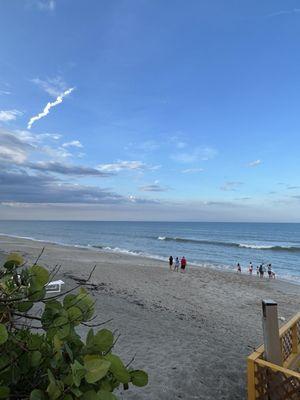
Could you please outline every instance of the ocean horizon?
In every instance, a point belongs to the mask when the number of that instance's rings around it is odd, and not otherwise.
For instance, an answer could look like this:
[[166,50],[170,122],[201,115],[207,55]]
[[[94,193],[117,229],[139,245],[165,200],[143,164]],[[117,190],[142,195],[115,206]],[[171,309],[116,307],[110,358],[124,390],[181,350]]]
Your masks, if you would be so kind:
[[238,262],[242,265],[242,273],[248,273],[248,266],[251,261],[255,270],[257,265],[264,263],[271,263],[277,277],[300,284],[300,223],[208,222],[173,222],[129,221],[75,221],[1,220],[0,225],[0,234],[37,240],[71,246],[92,248],[102,251],[136,255],[166,260],[171,255],[180,257],[185,256],[190,264],[201,267],[202,266],[234,271]]

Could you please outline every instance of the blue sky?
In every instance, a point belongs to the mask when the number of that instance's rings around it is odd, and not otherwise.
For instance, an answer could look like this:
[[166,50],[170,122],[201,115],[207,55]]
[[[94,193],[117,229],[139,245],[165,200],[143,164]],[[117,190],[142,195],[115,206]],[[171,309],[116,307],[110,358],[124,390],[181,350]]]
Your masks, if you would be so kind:
[[162,220],[273,221],[300,221],[299,133],[300,4],[296,1],[251,1],[113,0],[106,1],[38,0],[9,0],[0,3],[0,218]]

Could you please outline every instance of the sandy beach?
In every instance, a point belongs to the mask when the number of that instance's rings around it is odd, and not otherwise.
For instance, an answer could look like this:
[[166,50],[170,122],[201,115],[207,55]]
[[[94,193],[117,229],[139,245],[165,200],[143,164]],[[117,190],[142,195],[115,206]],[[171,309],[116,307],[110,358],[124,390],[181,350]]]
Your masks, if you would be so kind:
[[96,269],[91,281],[95,285],[91,293],[96,298],[97,322],[113,319],[106,325],[121,334],[115,350],[128,362],[135,355],[134,367],[145,369],[149,375],[149,385],[145,388],[135,388],[118,394],[121,399],[139,400],[204,399],[234,400],[246,398],[246,358],[253,348],[262,343],[261,316],[261,299],[270,298],[278,302],[280,316],[288,319],[299,310],[299,286],[277,280],[260,279],[255,276],[251,277],[245,274],[240,275],[230,272],[196,267],[187,269],[187,274],[169,272],[168,263],[140,257],[58,245],[23,239],[0,236],[0,258],[12,251],[20,251],[28,261],[35,259],[44,245],[45,250],[39,263],[49,268],[57,264],[63,265],[57,278],[66,281],[65,290],[69,289],[76,284],[75,278],[86,278],[92,266],[96,264]]

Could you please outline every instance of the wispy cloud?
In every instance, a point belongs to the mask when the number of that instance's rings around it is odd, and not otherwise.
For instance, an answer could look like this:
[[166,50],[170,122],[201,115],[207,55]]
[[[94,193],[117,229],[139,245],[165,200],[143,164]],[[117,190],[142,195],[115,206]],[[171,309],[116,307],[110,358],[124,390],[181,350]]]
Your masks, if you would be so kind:
[[253,161],[248,164],[249,167],[255,167],[261,164],[263,162],[259,159],[258,159],[254,161]]
[[66,164],[61,162],[53,161],[39,161],[41,162],[30,163],[26,163],[24,166],[33,170],[44,172],[52,172],[63,175],[84,176],[107,177],[111,176],[114,174],[100,171],[98,169],[90,167],[79,165],[74,165]]
[[83,147],[82,143],[78,140],[74,140],[72,141],[61,144],[63,145],[61,146],[65,148],[70,147],[83,148]]
[[101,164],[96,167],[101,171],[108,172],[118,172],[126,170],[135,170],[135,171],[139,170],[143,170],[147,169],[147,165],[140,161],[117,161],[119,162],[108,164]]
[[13,121],[11,120],[16,120],[17,117],[22,115],[23,113],[20,111],[14,109],[12,110],[0,110],[0,121],[4,122]]
[[0,89],[0,95],[9,95],[12,93],[10,91],[6,90],[4,90]]
[[295,9],[287,10],[280,10],[278,11],[267,15],[266,18],[270,18],[277,17],[283,15],[295,14],[300,13],[300,8],[293,8]]
[[54,11],[56,7],[56,0],[35,0],[35,3],[37,7],[41,10],[52,11]]
[[182,152],[171,155],[171,159],[172,159],[179,162],[188,164],[191,163],[202,161],[206,161],[213,158],[218,154],[217,150],[211,147],[197,147],[188,151]]
[[202,172],[205,170],[201,168],[188,168],[190,169],[185,169],[181,171],[182,173],[186,174],[195,173]]
[[31,80],[31,81],[37,85],[47,93],[51,96],[56,97],[57,97],[63,92],[67,89],[67,85],[63,78],[59,76],[51,78],[47,78],[44,80],[39,78],[35,78]]
[[219,188],[223,191],[235,191],[243,184],[242,182],[234,181],[228,181],[230,182],[226,182]]
[[145,185],[140,187],[139,188],[140,191],[147,192],[164,192],[170,190],[170,188],[162,186],[158,183],[155,182],[154,184]]
[[56,106],[62,103],[64,98],[65,97],[69,95],[75,88],[69,88],[60,95],[57,98],[54,102],[51,102],[47,103],[47,104],[43,111],[37,115],[32,117],[29,121],[28,124],[27,129],[31,129],[33,123],[46,116],[49,114],[51,108]]

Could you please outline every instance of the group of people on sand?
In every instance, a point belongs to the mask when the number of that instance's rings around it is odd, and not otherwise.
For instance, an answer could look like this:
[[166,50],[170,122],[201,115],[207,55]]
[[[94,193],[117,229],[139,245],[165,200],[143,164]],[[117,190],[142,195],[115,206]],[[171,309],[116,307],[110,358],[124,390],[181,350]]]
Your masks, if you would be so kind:
[[[174,271],[178,272],[179,270],[179,265],[181,269],[181,273],[185,273],[187,262],[185,257],[183,256],[180,261],[178,257],[175,258],[175,262],[173,256],[170,256],[169,259],[169,267],[170,271]],[[174,264],[174,268],[173,266]]]
[[[270,280],[271,279],[275,279],[276,277],[275,273],[272,269],[272,267],[271,263],[268,264],[266,269],[265,263],[262,263],[256,267],[256,274],[261,278],[263,278],[265,273],[267,273]],[[248,272],[251,276],[253,273],[253,267],[254,269],[252,262],[250,262],[248,268]],[[237,263],[237,271],[238,273],[242,273],[242,268],[240,263]]]

